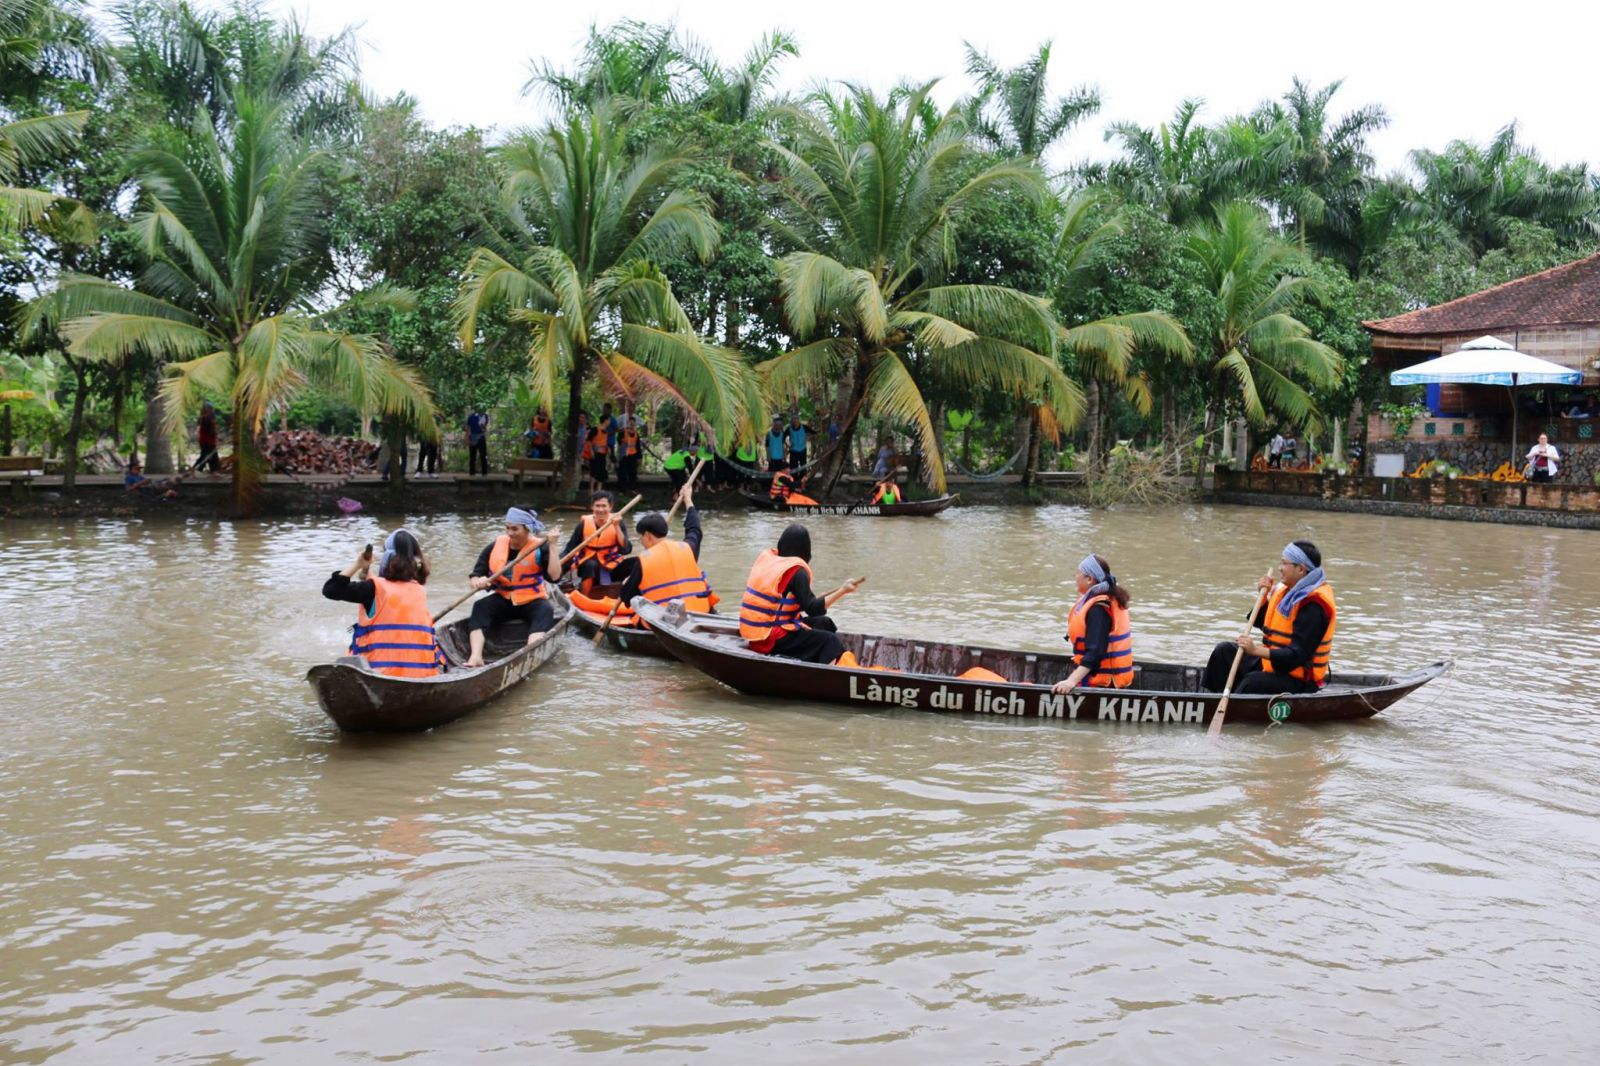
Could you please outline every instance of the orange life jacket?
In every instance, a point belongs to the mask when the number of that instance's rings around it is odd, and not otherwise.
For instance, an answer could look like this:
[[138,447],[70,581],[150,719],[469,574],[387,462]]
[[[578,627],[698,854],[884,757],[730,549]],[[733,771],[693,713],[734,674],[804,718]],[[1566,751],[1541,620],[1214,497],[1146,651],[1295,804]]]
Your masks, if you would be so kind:
[[786,471],[780,471],[773,476],[768,495],[776,499],[788,499],[795,489],[793,477]]
[[[527,551],[508,576],[494,578],[492,588],[499,594],[508,598],[514,605],[521,605],[547,596],[543,568],[536,559],[539,550]],[[495,541],[491,549],[489,567],[491,576],[498,574],[512,558],[508,535],[502,534]]]
[[622,442],[621,453],[627,458],[639,455],[639,435],[636,429],[629,428],[622,431],[620,438]]
[[[601,565],[608,570],[613,569],[623,559],[619,529],[619,523],[613,520],[601,534],[583,547],[578,558],[579,563],[592,559],[598,559]],[[581,540],[585,540],[595,533],[597,526],[593,514],[583,516]]]
[[766,643],[785,633],[799,630],[801,610],[797,600],[787,591],[787,579],[794,570],[804,570],[809,577],[812,570],[805,561],[796,557],[780,556],[775,549],[767,549],[758,556],[749,575],[740,610],[740,636],[751,644]]
[[437,675],[443,670],[445,661],[435,635],[424,586],[414,581],[396,581],[374,577],[375,595],[372,615],[367,619],[365,606],[358,607],[358,620],[352,631],[350,654],[366,657],[368,666],[376,672],[396,677],[413,678]]
[[[1289,587],[1280,583],[1269,599],[1263,624],[1264,644],[1270,648],[1288,647],[1291,643],[1294,620],[1303,604],[1315,599],[1322,605],[1328,620],[1327,627],[1317,647],[1313,650],[1309,664],[1289,669],[1287,675],[1303,682],[1310,681],[1320,688],[1328,675],[1331,649],[1336,627],[1336,607],[1332,588],[1325,583],[1309,594],[1285,616],[1278,608]],[[1275,673],[1271,659],[1262,659],[1262,670]]]
[[533,417],[531,421],[532,443],[538,446],[546,446],[550,444],[552,425],[550,419],[541,414]]
[[1107,594],[1102,594],[1080,599],[1070,612],[1068,623],[1068,634],[1075,660],[1080,661],[1086,645],[1088,611],[1096,604],[1106,604],[1111,614],[1111,631],[1108,637],[1106,649],[1098,667],[1088,677],[1087,684],[1092,687],[1127,687],[1132,684],[1134,675],[1131,631],[1128,611]]
[[609,448],[609,437],[607,431],[603,428],[592,431],[592,446],[593,454],[600,456],[608,455]]
[[687,610],[705,613],[713,606],[709,584],[690,547],[682,541],[662,540],[640,555],[640,595],[656,603],[683,602]]
[[[577,590],[567,594],[572,603],[581,611],[596,617],[602,622],[610,616],[612,628],[623,627],[639,627],[644,625],[628,605],[619,605],[616,597],[591,597]],[[612,607],[617,608],[613,615]]]
[[581,453],[581,460],[585,463],[591,461],[593,453],[590,439],[586,433],[584,437]]

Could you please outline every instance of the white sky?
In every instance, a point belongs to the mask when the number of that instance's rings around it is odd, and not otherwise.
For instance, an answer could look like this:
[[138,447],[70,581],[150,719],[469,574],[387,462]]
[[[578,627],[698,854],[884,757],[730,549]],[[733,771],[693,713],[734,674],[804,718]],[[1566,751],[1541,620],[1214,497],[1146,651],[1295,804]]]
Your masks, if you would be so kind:
[[781,6],[741,0],[538,2],[520,5],[499,0],[268,0],[272,10],[300,13],[318,33],[359,24],[365,81],[382,96],[403,90],[418,98],[431,122],[507,129],[547,118],[540,100],[518,96],[533,58],[569,66],[589,25],[630,17],[652,22],[672,20],[730,63],[770,27],[796,35],[801,53],[783,65],[782,88],[803,89],[823,79],[863,81],[881,90],[903,79],[943,78],[935,94],[945,103],[966,92],[963,41],[969,41],[1007,67],[1022,60],[1042,39],[1053,39],[1052,80],[1057,91],[1085,82],[1100,87],[1103,108],[1068,139],[1053,163],[1109,155],[1101,133],[1110,120],[1156,125],[1186,96],[1202,96],[1213,121],[1285,91],[1294,75],[1318,86],[1343,77],[1335,114],[1375,101],[1387,108],[1392,122],[1370,144],[1382,173],[1403,167],[1413,147],[1440,149],[1453,138],[1487,141],[1502,124],[1517,119],[1521,138],[1551,163],[1600,162],[1600,122],[1595,118],[1594,43],[1600,27],[1600,6],[1584,0],[1522,0],[1514,4],[1341,0],[1323,3],[1249,0],[1090,4],[973,0],[964,3],[809,0]]

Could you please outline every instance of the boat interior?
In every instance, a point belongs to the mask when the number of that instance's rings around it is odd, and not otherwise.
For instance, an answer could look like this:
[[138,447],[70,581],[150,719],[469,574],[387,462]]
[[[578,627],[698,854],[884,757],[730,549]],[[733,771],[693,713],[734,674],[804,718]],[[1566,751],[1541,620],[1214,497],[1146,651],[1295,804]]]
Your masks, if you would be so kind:
[[[1049,653],[1007,650],[896,637],[888,637],[840,632],[840,639],[862,668],[955,678],[976,667],[992,671],[1011,683],[1052,685],[1070,675],[1073,666],[1069,656]],[[1183,693],[1202,693],[1203,666],[1136,661],[1132,688],[1144,691]],[[737,619],[697,615],[689,618],[679,629],[731,651],[749,654],[737,630]],[[1322,694],[1387,686],[1396,679],[1384,674],[1332,674]]]

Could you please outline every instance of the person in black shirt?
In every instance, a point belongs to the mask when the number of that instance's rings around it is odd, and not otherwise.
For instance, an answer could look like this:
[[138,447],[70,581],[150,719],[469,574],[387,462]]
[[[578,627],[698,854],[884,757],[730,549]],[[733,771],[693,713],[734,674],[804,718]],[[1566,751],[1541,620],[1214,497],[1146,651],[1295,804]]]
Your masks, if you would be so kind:
[[[693,502],[691,486],[685,485],[680,492],[685,508],[683,543],[687,545],[697,562],[703,540],[703,532],[698,512]],[[669,533],[666,517],[658,513],[649,513],[638,519],[635,528],[640,537],[641,546],[647,551],[659,541],[668,537]],[[616,570],[620,573],[626,571],[627,575],[617,594],[622,604],[628,604],[640,594],[642,573],[639,556],[630,556]]]
[[[1235,641],[1219,642],[1214,648],[1203,677],[1202,688],[1212,692],[1223,692],[1237,652],[1244,649],[1233,691],[1240,694],[1315,693],[1321,685],[1308,677],[1295,677],[1292,673],[1309,674],[1318,648],[1330,641],[1329,629],[1333,622],[1321,596],[1308,595],[1325,585],[1320,552],[1312,542],[1302,540],[1290,543],[1279,568],[1284,594],[1280,604],[1291,604],[1292,622],[1286,644],[1257,643],[1249,634]],[[1251,619],[1251,626],[1267,630],[1274,601],[1271,595]],[[1265,575],[1257,581],[1260,589],[1271,590],[1276,583]],[[1272,671],[1264,671],[1261,664],[1270,659]],[[1331,588],[1326,589],[1327,603],[1332,603]]]
[[[531,644],[536,634],[549,630],[555,623],[554,609],[544,589],[526,589],[515,582],[520,570],[496,582],[494,576],[500,568],[519,556],[544,528],[534,510],[515,507],[508,510],[505,520],[505,532],[484,548],[470,573],[469,584],[473,590],[493,590],[494,594],[478,598],[473,603],[469,620],[470,657],[465,666],[482,667],[486,630],[510,621],[524,621],[527,625]],[[561,575],[560,561],[550,551],[549,536],[540,538],[533,554],[535,565],[545,581],[555,582]]]
[[[858,589],[865,578],[850,579],[833,592],[820,596],[813,591],[807,569],[796,567],[789,575],[783,590],[796,601],[804,618],[802,627],[779,637],[771,646],[769,654],[808,662],[828,664],[836,662],[846,649],[837,634],[837,626],[825,613],[838,600]],[[811,557],[811,542],[808,529],[802,523],[791,523],[781,535],[775,549],[779,556],[799,558],[809,564]]]

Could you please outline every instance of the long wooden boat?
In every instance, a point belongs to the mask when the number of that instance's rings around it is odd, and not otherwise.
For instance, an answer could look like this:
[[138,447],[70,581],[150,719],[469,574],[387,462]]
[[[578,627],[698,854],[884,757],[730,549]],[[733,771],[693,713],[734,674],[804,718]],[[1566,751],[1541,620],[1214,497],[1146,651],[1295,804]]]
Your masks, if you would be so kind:
[[[1200,691],[1203,667],[1152,662],[1138,663],[1134,687],[1117,690],[1080,688],[1068,694],[1054,695],[1049,686],[1067,677],[1072,668],[1070,656],[840,632],[839,637],[862,665],[853,667],[812,664],[750,652],[738,634],[737,619],[698,615],[641,601],[635,606],[670,653],[729,687],[754,695],[836,702],[861,710],[895,708],[1027,718],[1205,725],[1215,713],[1221,694]],[[1306,724],[1370,717],[1443,673],[1451,664],[1438,661],[1400,674],[1335,673],[1320,692],[1306,695],[1232,695],[1226,712],[1228,724],[1280,722]],[[1004,682],[957,677],[975,666],[1002,676]]]
[[526,625],[517,621],[489,631],[485,649],[486,666],[470,670],[463,665],[470,656],[466,618],[436,628],[436,634],[450,666],[445,673],[431,677],[411,679],[394,677],[371,671],[360,657],[344,656],[332,663],[312,667],[306,676],[323,710],[341,729],[350,732],[415,732],[430,729],[461,717],[502,694],[542,667],[561,648],[561,637],[577,611],[559,589],[551,592],[557,623],[530,645]]
[[938,514],[952,506],[960,494],[945,495],[930,499],[889,504],[881,504],[866,502],[838,503],[819,503],[815,505],[790,504],[773,498],[768,495],[741,489],[741,494],[750,505],[759,509],[799,515],[835,515],[885,517],[929,516]]
[[[618,625],[614,619],[612,625],[607,629],[604,644],[613,650],[624,653],[673,660],[673,655],[662,645],[652,629],[641,625]],[[571,627],[574,632],[590,638],[600,631],[606,620],[605,616],[576,608]]]

